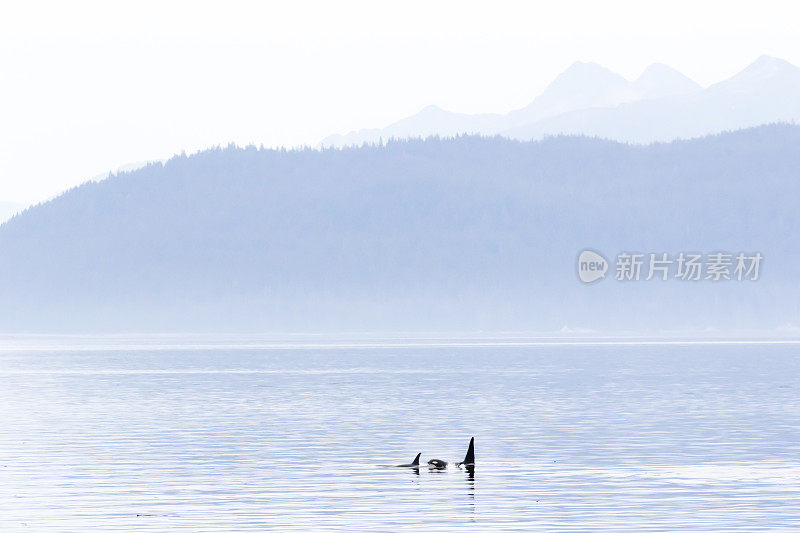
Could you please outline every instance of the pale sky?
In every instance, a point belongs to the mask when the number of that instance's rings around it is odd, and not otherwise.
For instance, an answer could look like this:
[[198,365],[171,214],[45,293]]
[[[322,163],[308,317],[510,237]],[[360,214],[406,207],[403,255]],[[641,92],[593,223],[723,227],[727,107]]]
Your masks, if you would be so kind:
[[0,5],[0,201],[36,202],[124,164],[168,157],[183,150],[187,153],[218,144],[315,145],[328,134],[386,125],[431,104],[461,112],[504,112],[527,105],[555,76],[575,61],[595,61],[631,79],[653,62],[667,63],[705,86],[729,77],[764,53],[800,65],[800,8],[791,1],[664,1],[437,2],[433,1],[245,2],[163,1],[105,2],[5,2]]

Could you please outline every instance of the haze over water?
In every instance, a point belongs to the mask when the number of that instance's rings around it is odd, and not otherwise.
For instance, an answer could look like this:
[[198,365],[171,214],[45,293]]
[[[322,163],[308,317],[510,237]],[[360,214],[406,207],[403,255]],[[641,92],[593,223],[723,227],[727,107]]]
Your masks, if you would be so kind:
[[[800,527],[800,343],[742,344],[536,343],[439,339],[429,342],[377,339],[360,342],[305,340],[258,342],[245,338],[215,342],[115,337],[103,339],[5,338],[0,360],[0,531],[24,531],[216,531],[340,529],[391,530],[506,529],[560,531],[788,530]],[[443,473],[382,466],[409,462],[418,451],[426,459],[461,460],[471,435],[477,439],[475,476],[453,467]]]

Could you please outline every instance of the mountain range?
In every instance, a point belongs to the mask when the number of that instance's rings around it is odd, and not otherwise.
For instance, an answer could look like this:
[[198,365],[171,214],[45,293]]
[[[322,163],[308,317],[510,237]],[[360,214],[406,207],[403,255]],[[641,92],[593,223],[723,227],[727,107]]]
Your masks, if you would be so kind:
[[[723,332],[732,336],[755,330],[771,332],[800,325],[800,255],[796,235],[800,222],[800,126],[771,125],[690,140],[641,146],[585,137],[557,136],[534,142],[482,136],[404,140],[344,149],[276,150],[229,146],[177,157],[82,185],[13,217],[0,228],[0,332],[437,331],[557,331],[565,327],[600,332]],[[612,268],[605,279],[587,286],[577,281],[576,258],[586,248],[599,251],[613,264],[618,253],[760,252],[764,258],[759,281],[616,281]]]
[[771,123],[797,121],[800,117],[800,68],[780,59],[763,55],[742,71],[728,79],[704,88],[679,72],[663,64],[650,65],[637,80],[630,81],[595,63],[575,63],[560,75],[526,107],[506,114],[464,114],[447,111],[431,105],[414,115],[382,128],[362,130],[342,135],[331,135],[322,141],[322,146],[345,146],[396,138],[426,137],[431,135],[450,136],[461,134],[499,135],[520,140],[536,140],[548,135],[573,134],[593,136],[625,142],[648,143],[684,139]]

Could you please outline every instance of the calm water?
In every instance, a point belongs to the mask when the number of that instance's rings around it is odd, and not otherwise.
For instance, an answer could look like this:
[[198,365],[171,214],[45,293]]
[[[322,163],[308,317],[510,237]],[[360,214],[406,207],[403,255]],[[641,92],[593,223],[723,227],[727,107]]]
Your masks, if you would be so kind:
[[[397,530],[504,529],[561,531],[780,530],[800,529],[800,344],[479,345],[404,346],[400,343],[331,346],[295,344],[260,346],[243,343],[169,346],[123,339],[62,349],[50,340],[33,347],[6,339],[0,360],[0,531],[219,531],[339,529]],[[473,434],[478,465],[473,476],[454,467],[442,473],[380,466],[410,461],[415,454],[460,461]]]

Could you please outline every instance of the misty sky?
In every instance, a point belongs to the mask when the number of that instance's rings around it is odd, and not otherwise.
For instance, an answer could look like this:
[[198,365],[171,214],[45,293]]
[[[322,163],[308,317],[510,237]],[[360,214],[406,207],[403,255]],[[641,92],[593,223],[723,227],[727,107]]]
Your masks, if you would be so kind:
[[790,2],[608,2],[586,1],[538,2],[274,2],[138,1],[134,2],[23,2],[3,5],[0,26],[0,201],[35,202],[122,165],[231,142],[276,145],[316,144],[328,134],[387,124],[431,104],[462,112],[505,112],[526,105],[560,72],[576,60],[595,61],[632,79],[653,61],[667,63],[705,86],[730,76],[764,53],[800,64],[799,9]]

